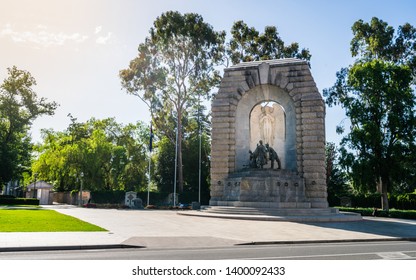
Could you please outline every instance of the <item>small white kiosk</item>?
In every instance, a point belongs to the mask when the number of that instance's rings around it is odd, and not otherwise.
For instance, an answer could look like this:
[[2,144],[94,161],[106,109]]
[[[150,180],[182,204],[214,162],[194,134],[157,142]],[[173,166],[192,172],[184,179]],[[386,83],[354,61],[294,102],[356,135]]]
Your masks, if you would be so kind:
[[26,197],[29,198],[35,198],[39,199],[39,204],[41,205],[45,205],[52,204],[52,198],[50,195],[51,190],[52,191],[53,187],[54,186],[44,181],[36,181],[27,186],[27,190]]

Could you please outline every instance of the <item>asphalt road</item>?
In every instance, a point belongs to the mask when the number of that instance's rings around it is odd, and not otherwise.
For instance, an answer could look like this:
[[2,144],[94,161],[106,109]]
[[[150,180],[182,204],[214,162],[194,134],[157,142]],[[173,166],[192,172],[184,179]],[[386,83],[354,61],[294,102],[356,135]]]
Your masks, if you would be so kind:
[[263,260],[376,260],[381,259],[400,260],[409,260],[416,259],[416,242],[396,241],[388,241],[384,242],[355,242],[333,243],[288,244],[276,245],[250,245],[215,248],[169,249],[130,249],[75,250],[63,251],[42,251],[20,252],[4,252],[0,253],[0,260],[236,260],[240,259]]

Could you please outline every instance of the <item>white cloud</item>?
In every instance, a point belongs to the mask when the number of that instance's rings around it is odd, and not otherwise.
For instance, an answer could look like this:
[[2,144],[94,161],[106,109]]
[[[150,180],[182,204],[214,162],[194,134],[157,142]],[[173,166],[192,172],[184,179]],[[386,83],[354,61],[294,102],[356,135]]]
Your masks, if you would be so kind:
[[95,34],[97,34],[102,30],[102,26],[97,26],[95,29]]
[[109,31],[106,36],[101,36],[96,39],[96,43],[99,44],[107,44],[110,39],[112,35],[111,31],[110,33]]
[[0,38],[10,38],[13,42],[20,43],[30,43],[38,47],[40,46],[43,47],[56,46],[63,45],[68,42],[81,43],[87,40],[89,36],[78,33],[72,33],[72,34],[61,32],[55,32],[49,31],[47,27],[43,25],[37,25],[34,30],[26,31],[15,31],[10,24],[6,24],[0,32]]
[[47,28],[47,26],[40,24],[39,24],[35,27],[38,29],[46,30]]
[[14,33],[13,32],[13,31],[10,24],[6,24],[2,30],[0,32],[0,38],[4,37],[9,36]]

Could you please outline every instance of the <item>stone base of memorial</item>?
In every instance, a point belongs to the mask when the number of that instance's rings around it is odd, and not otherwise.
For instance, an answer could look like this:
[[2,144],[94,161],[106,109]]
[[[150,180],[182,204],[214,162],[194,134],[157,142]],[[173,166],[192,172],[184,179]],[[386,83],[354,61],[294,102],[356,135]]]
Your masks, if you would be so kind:
[[222,199],[210,202],[212,206],[225,206],[248,207],[271,208],[310,208],[312,204],[306,200],[305,191],[304,179],[294,172],[283,170],[255,169],[249,170],[250,169],[230,174],[226,180],[217,182],[218,185],[222,185],[223,191]]

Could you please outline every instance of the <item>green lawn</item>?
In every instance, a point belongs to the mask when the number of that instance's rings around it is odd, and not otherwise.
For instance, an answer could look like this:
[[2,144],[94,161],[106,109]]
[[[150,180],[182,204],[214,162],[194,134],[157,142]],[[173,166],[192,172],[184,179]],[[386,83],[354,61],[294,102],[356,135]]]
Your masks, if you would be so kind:
[[0,209],[0,232],[59,232],[82,231],[106,231],[106,230],[95,225],[91,224],[70,216],[59,213],[53,210],[37,209]]

